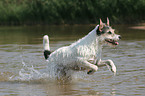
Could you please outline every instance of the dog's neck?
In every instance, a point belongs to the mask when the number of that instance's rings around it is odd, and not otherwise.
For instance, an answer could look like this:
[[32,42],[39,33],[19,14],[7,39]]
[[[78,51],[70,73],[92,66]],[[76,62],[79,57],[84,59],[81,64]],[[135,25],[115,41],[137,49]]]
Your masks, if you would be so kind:
[[72,46],[76,46],[79,45],[77,46],[84,45],[88,44],[86,45],[91,44],[96,42],[96,35],[97,37],[95,30],[96,29],[93,30],[90,32],[84,37],[80,39],[76,42],[72,44]]
[[97,35],[96,31],[99,27],[99,26],[98,24],[95,28],[84,37],[71,45],[71,47],[84,46],[89,48],[90,46],[90,50],[93,46],[95,49],[98,49],[98,46],[100,48],[101,47],[102,49],[102,45],[99,40],[100,37]]
[[97,31],[98,25],[97,27],[93,29],[90,33],[87,34],[89,35],[87,35],[81,39],[74,43],[70,46],[72,49],[78,49],[76,50],[80,53],[78,54],[81,54],[85,57],[90,56],[89,59],[92,58],[97,61],[99,61],[101,59],[102,45],[100,42],[100,38],[101,40],[100,35],[99,37],[96,33],[96,29]]

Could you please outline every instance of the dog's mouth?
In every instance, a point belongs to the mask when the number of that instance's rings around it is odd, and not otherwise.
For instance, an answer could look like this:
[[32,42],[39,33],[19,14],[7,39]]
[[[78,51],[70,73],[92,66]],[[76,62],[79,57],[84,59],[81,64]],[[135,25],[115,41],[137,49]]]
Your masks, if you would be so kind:
[[116,40],[110,39],[105,39],[106,42],[111,44],[114,45],[119,45],[119,44]]

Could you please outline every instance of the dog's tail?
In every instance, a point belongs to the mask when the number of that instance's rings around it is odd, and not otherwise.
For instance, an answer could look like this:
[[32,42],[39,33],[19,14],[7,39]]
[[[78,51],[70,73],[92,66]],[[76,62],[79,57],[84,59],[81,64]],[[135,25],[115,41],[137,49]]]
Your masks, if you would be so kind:
[[44,35],[43,38],[43,42],[44,54],[45,59],[47,60],[48,58],[51,53],[49,43],[49,39],[48,35]]

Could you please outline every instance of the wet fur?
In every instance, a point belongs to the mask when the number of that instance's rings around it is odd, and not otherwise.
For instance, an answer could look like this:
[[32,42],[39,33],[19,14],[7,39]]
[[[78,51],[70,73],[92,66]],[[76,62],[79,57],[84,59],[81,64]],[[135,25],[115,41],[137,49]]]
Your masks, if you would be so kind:
[[[117,35],[114,33],[114,29],[112,29],[108,24],[108,20],[106,25],[100,21],[100,24],[95,27],[91,32],[81,39],[74,43],[69,46],[62,47],[56,50],[50,54],[47,55],[49,55],[48,57],[50,58],[46,58],[48,62],[48,64],[52,64],[55,65],[56,70],[56,74],[60,73],[59,74],[59,76],[64,77],[70,78],[72,73],[69,72],[72,71],[77,71],[90,70],[86,73],[91,74],[97,71],[98,69],[98,67],[106,66],[107,65],[110,70],[115,73],[116,73],[116,67],[113,62],[112,60],[101,60],[102,47],[104,44],[108,44],[109,43],[105,41],[106,38],[113,39],[117,42],[119,39],[119,35]],[[47,44],[49,46],[49,41],[47,40],[49,38],[43,38],[44,50],[50,51],[50,48],[48,48],[47,49]],[[113,35],[111,36],[109,35],[112,35],[107,33],[111,31]],[[48,41],[48,42],[44,42],[47,41]],[[111,46],[111,43],[110,44]]]

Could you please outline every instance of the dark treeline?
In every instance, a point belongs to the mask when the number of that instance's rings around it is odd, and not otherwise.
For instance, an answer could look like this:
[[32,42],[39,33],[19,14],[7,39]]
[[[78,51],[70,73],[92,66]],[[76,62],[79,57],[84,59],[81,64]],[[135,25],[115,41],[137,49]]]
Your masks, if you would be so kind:
[[145,0],[1,0],[0,3],[0,24],[3,25],[21,25],[26,24],[30,25],[37,24],[85,24],[96,23],[101,18],[106,21],[106,17],[110,17],[111,22],[116,23],[134,23],[141,22],[145,21]]

